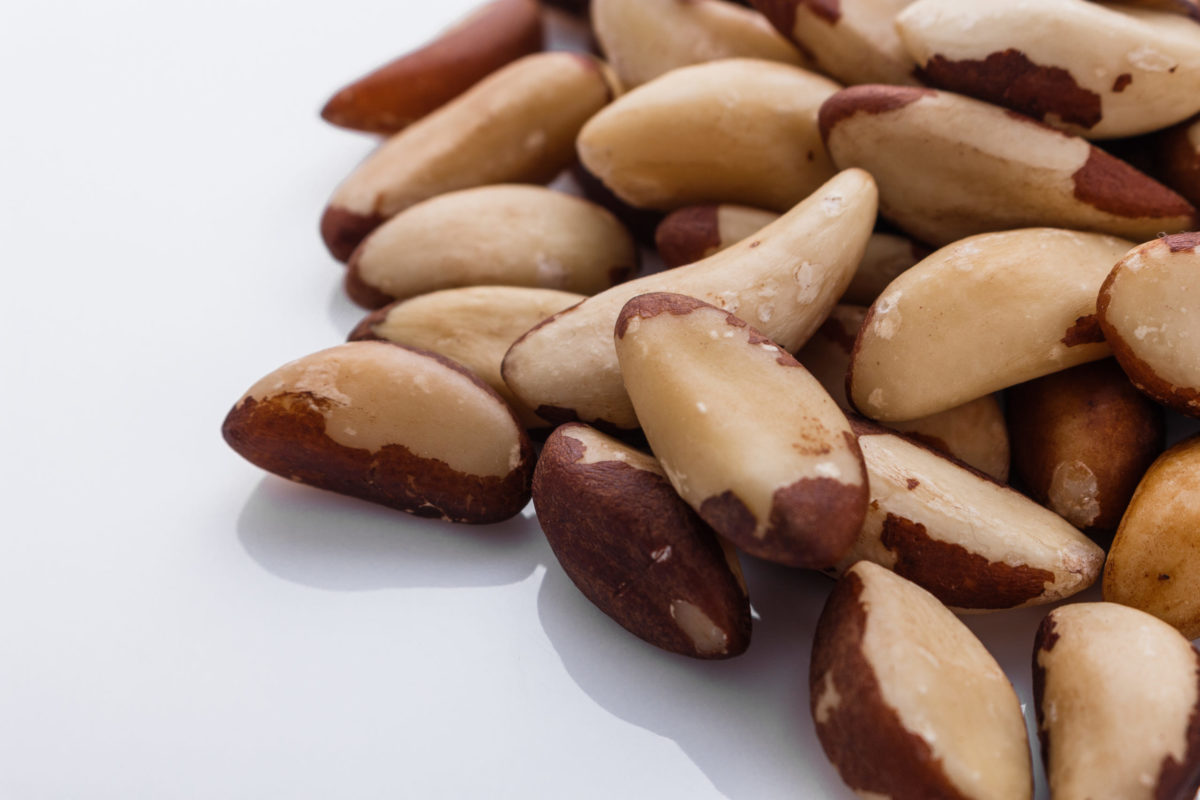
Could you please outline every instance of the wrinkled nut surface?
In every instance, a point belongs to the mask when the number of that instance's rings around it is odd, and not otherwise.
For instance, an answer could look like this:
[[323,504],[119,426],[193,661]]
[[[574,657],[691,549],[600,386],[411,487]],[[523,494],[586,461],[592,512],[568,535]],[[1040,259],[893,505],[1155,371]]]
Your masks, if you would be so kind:
[[916,0],[897,17],[896,25],[906,48],[919,65],[922,78],[931,85],[1000,105],[1079,135],[1102,139],[1142,134],[1170,126],[1200,111],[1200,27],[1182,22],[1177,15],[1077,0],[1046,0],[1030,6],[1002,0]]
[[638,422],[623,385],[611,334],[621,307],[635,295],[665,291],[694,296],[744,318],[786,349],[798,349],[817,328],[848,284],[875,221],[876,195],[872,178],[860,169],[841,173],[783,217],[752,238],[700,262],[620,284],[556,315],[527,333],[513,345],[503,361],[503,376],[515,395],[545,418],[558,423],[577,420],[617,429],[636,429]]
[[919,240],[938,247],[974,234],[1040,225],[1106,233],[1146,242],[1163,231],[1180,232],[1196,225],[1196,210],[1178,194],[1087,142],[1010,111],[959,95],[919,88],[870,85],[847,88],[827,100],[820,112],[821,129],[833,160],[841,168],[856,166],[868,170],[879,183],[881,214]]
[[821,568],[835,564],[849,548],[862,522],[867,500],[867,482],[861,456],[846,417],[820,385],[791,355],[734,315],[696,299],[677,294],[653,293],[632,298],[621,311],[615,326],[616,350],[627,389],[648,441],[675,489],[719,534],[751,555],[791,566]]
[[392,304],[368,315],[350,334],[349,340],[384,340],[440,354],[466,367],[480,377],[510,405],[526,428],[545,428],[549,424],[514,397],[501,376],[501,362],[506,351],[517,338],[537,323],[583,300],[584,296],[555,290],[497,286],[481,286],[443,290]]
[[744,652],[751,639],[750,609],[735,551],[724,549],[713,532],[673,490],[657,460],[587,426],[575,423],[559,427],[547,440],[534,473],[533,498],[539,522],[561,566],[584,595],[617,623],[654,646],[697,658],[727,658]]
[[998,664],[968,628],[927,591],[875,564],[859,561],[838,582],[827,600],[816,630],[809,675],[810,709],[822,747],[846,784],[861,797],[918,800],[933,798],[969,798],[981,800],[1029,800],[1033,794],[1032,766],[1026,727],[1017,695]]
[[1200,233],[1186,233],[1161,238],[1138,246],[1115,266],[1099,293],[1098,308],[1099,323],[1121,366],[1139,389],[1160,402],[1184,414],[1200,418],[1200,312]]
[[978,235],[941,249],[898,277],[872,306],[855,345],[848,385],[852,404],[865,415],[883,421],[901,421],[929,415],[1010,386],[1111,354],[1095,318],[1097,293],[1112,267],[1132,246],[1130,242],[1109,236],[1054,229],[1042,228]]
[[321,233],[332,255],[344,262],[367,234],[407,207],[449,191],[505,182],[545,183],[573,162],[575,137],[585,122],[613,98],[616,89],[606,67],[594,58],[580,54],[559,52],[528,55],[488,76],[459,97],[388,139],[335,190],[321,220]]
[[637,271],[639,255],[630,233],[606,210],[588,201],[539,186],[500,185],[450,192],[420,203],[398,214],[370,235],[351,256],[346,277],[347,291],[356,302],[369,308],[440,289],[478,285],[507,285],[595,294],[632,276]]
[[780,211],[788,210],[836,173],[817,130],[817,109],[840,87],[826,78],[790,65],[752,59],[730,59],[674,70],[624,95],[589,121],[579,135],[578,150],[582,163],[621,199],[636,207],[670,210],[691,204],[731,202]]
[[1050,793],[1056,800],[1088,800],[1092,798],[1120,798],[1124,800],[1193,800],[1200,768],[1200,655],[1177,631],[1144,613],[1112,603],[1082,603],[1057,608],[1046,617],[1037,634],[1033,656],[1034,698]]
[[1200,438],[1194,437],[1173,447],[1155,461],[1138,486],[1119,527],[1107,560],[1103,583],[1103,599],[1139,609],[1155,616],[1178,628],[1189,639],[1200,638]]
[[339,90],[324,106],[320,115],[329,122],[342,127],[376,133],[395,133],[461,94],[477,82],[515,59],[539,51],[542,43],[542,26],[539,6],[536,0],[496,0],[477,9],[424,47],[400,57]]
[[728,58],[756,58],[803,66],[807,62],[797,49],[780,35],[762,15],[722,0],[594,0],[591,11],[592,24],[606,59],[625,87],[632,89],[677,68]]
[[725,203],[688,206],[669,213],[657,227],[655,238],[656,248],[665,265],[672,268],[696,262],[715,254],[758,232],[779,218],[780,214],[751,207]]
[[1194,118],[1171,128],[1151,138],[1155,162],[1155,173],[1158,178],[1194,204],[1200,203],[1200,118]]
[[535,455],[529,439],[503,400],[474,374],[442,357],[389,343],[369,341],[343,344],[305,357],[279,368],[254,384],[227,415],[221,432],[229,445],[251,463],[287,479],[375,502],[421,516],[471,523],[499,522],[516,514],[528,503]]
[[1014,482],[1030,493],[1031,497],[1103,543],[1115,531],[1139,481],[1164,446],[1165,429],[1162,410],[1135,389],[1115,361],[1107,359],[1055,373],[1012,388],[1006,393],[1006,407],[1013,457]]
[[947,605],[960,610],[983,611],[1044,604],[1068,597],[1092,585],[1100,575],[1105,552],[1060,517],[991,478],[892,431],[864,421],[852,421],[869,475],[870,501],[865,522],[855,545],[838,567],[843,570],[862,558],[886,567],[926,589]]

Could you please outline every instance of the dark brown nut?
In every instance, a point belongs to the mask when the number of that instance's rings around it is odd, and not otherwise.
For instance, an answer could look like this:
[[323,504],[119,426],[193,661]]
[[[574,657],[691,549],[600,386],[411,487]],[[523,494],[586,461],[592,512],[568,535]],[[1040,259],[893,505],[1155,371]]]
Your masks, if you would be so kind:
[[510,405],[527,428],[546,428],[549,424],[514,397],[501,376],[501,362],[506,351],[517,338],[537,323],[583,300],[582,295],[546,289],[496,286],[482,286],[443,290],[392,304],[368,315],[350,334],[349,340],[384,340],[440,354],[466,367],[480,377]]
[[675,489],[718,533],[749,554],[789,566],[823,568],[836,564],[853,542],[866,510],[867,482],[861,456],[846,417],[820,385],[792,356],[734,315],[696,299],[677,294],[653,293],[632,298],[622,309],[615,327],[616,348],[624,381],[647,439]]
[[1137,388],[1162,403],[1186,415],[1200,418],[1200,316],[1197,312],[1200,297],[1200,233],[1187,233],[1163,237],[1138,246],[1115,266],[1100,290],[1097,307],[1099,324],[1119,363]]
[[1154,164],[1155,176],[1194,204],[1200,203],[1200,116],[1180,124],[1150,138],[1155,159]]
[[1200,4],[1195,0],[1125,0],[1125,4],[1135,6],[1187,16],[1200,23]]
[[321,220],[321,233],[330,252],[339,260],[346,260],[362,240],[383,222],[414,204],[449,191],[505,182],[545,183],[574,161],[574,140],[585,122],[615,96],[615,83],[605,65],[590,56],[561,52],[529,55],[497,71],[439,109],[388,139],[335,190]]
[[1012,388],[1005,394],[1015,481],[1035,499],[1105,545],[1115,531],[1139,481],[1164,447],[1165,428],[1162,409],[1138,393],[1112,358],[1068,369]]
[[614,621],[649,643],[666,650],[698,658],[725,658],[741,654],[749,646],[751,634],[750,608],[735,553],[720,544],[715,534],[674,491],[657,460],[585,425],[574,423],[561,426],[548,438],[533,477],[533,498],[538,520],[561,566],[582,593]]
[[312,354],[279,368],[254,384],[227,415],[222,430],[226,443],[252,463],[289,480],[379,503],[421,516],[470,523],[494,523],[517,515],[529,500],[534,454],[530,440],[502,399],[470,371],[442,357],[386,342],[366,341],[345,344]]
[[779,213],[733,204],[708,204],[683,207],[668,214],[658,226],[655,235],[655,243],[660,256],[667,267],[675,267],[696,262],[715,254],[758,232],[779,218]]
[[1144,476],[1126,510],[1108,556],[1103,583],[1103,599],[1139,609],[1155,616],[1178,628],[1189,640],[1200,637],[1200,479],[1200,437],[1194,437],[1173,447],[1157,459]]
[[395,133],[458,96],[489,74],[518,58],[538,51],[543,43],[540,10],[536,0],[495,0],[479,8],[428,44],[385,65],[341,89],[326,103],[320,115],[329,122],[345,128],[385,134]]
[[822,134],[838,167],[858,166],[870,171],[880,185],[882,214],[918,240],[939,246],[979,233],[1040,225],[1106,233],[1144,242],[1162,232],[1179,232],[1196,226],[1196,209],[1174,192],[1089,143],[1005,109],[959,95],[925,89],[875,85],[847,88],[825,101],[820,114]]
[[894,798],[898,800],[1031,800],[1034,791],[1029,743],[1019,699],[1000,667],[971,631],[927,591],[870,562],[859,562],[841,578],[828,599],[817,626],[809,674],[810,709],[823,749],[847,785],[863,798]]
[[1036,637],[1033,660],[1034,699],[1050,794],[1056,800],[1085,800],[1089,798],[1119,798],[1123,800],[1193,800],[1200,780],[1200,655],[1180,633],[1143,612],[1110,603],[1081,603],[1058,608],[1045,617]]
[[541,0],[544,4],[560,8],[575,14],[587,14],[590,6],[590,0]]
[[639,254],[629,233],[608,211],[585,200],[542,187],[515,185],[498,185],[452,192],[416,204],[392,218],[368,237],[351,256],[345,284],[352,299],[369,308],[441,289],[478,285],[502,285],[559,290],[593,295],[632,276],[637,271]]

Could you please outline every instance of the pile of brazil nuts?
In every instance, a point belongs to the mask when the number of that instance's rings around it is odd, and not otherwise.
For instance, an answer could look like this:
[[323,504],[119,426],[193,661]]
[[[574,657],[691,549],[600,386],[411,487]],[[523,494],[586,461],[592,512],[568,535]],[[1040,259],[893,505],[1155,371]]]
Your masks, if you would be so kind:
[[[438,37],[337,92],[322,112],[331,123],[388,137],[332,194],[319,226],[330,253],[345,264],[346,293],[369,312],[345,342],[286,364],[255,383],[227,414],[222,434],[240,455],[279,476],[424,516],[480,525],[511,518],[532,499],[539,523],[563,569],[593,604],[653,646],[696,658],[733,658],[751,646],[751,596],[738,560],[745,555],[837,578],[817,627],[809,672],[812,721],[826,754],[851,790],[870,798],[1032,798],[1032,749],[1010,679],[957,616],[1059,602],[1102,580],[1103,602],[1058,605],[1030,644],[1041,752],[1052,798],[1193,799],[1200,778],[1200,590],[1200,436],[1166,448],[1166,429],[1200,413],[1200,24],[1197,1],[983,0],[579,0],[544,8],[535,0],[493,0]],[[542,50],[546,23],[573,24],[593,42],[592,52]],[[544,186],[564,172],[576,176],[582,198]]]

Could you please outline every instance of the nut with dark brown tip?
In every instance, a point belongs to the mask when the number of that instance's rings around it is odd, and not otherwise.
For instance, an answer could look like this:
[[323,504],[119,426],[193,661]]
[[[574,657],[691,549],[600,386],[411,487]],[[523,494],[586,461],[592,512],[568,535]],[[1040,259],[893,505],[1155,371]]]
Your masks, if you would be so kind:
[[1154,161],[1153,169],[1155,176],[1194,204],[1200,203],[1200,117],[1196,117],[1148,138]]

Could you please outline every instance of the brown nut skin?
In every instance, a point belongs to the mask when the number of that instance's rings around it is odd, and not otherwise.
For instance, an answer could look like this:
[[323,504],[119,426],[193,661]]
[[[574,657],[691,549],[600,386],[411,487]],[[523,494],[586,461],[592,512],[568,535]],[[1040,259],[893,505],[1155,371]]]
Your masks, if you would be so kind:
[[1140,479],[1166,444],[1163,410],[1136,390],[1114,360],[1106,359],[1065,370],[1010,388],[1006,394],[1006,412],[1011,442],[1014,483],[1101,544],[1109,543]]
[[750,644],[751,622],[749,601],[740,580],[736,554],[723,549],[715,534],[675,492],[655,459],[583,424],[571,423],[556,429],[547,440],[533,476],[533,498],[538,520],[560,564],[582,593],[607,615],[635,635],[659,648],[695,658],[718,659],[740,655]]
[[665,265],[670,268],[696,262],[715,254],[756,233],[779,218],[779,213],[733,204],[702,204],[677,209],[662,219],[655,232],[655,245]]
[[1154,156],[1154,175],[1194,204],[1200,203],[1200,115],[1149,138]]
[[228,445],[253,464],[289,480],[367,500],[421,516],[475,524],[499,522],[517,514],[529,501],[534,454],[531,442],[503,400],[478,377],[444,357],[383,341],[346,343],[291,362],[258,381],[229,412],[221,430]]
[[481,79],[515,59],[539,51],[542,43],[542,26],[539,6],[535,0],[496,0],[480,7],[427,45],[392,61],[341,89],[326,104],[320,114],[326,121],[344,128],[382,134],[395,133],[461,94]]

